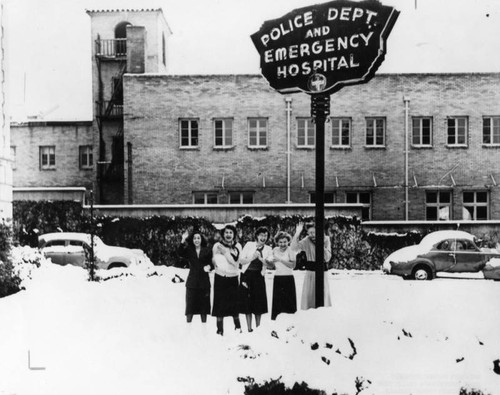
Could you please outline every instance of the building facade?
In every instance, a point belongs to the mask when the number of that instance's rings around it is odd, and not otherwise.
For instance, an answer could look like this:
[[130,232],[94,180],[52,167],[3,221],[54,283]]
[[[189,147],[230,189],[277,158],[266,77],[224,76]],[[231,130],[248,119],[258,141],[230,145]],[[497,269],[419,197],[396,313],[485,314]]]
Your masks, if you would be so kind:
[[[261,75],[169,75],[167,49],[170,30],[160,10],[87,11],[91,21],[94,121],[84,123],[58,123],[43,122],[13,125],[12,149],[15,154],[15,195],[31,198],[36,188],[51,188],[44,196],[55,196],[58,188],[70,198],[81,188],[94,190],[97,204],[155,205],[304,204],[315,202],[315,127],[310,115],[310,97],[305,94],[281,95],[272,90]],[[331,96],[330,116],[325,131],[325,203],[361,206],[363,220],[424,220],[500,220],[500,103],[500,73],[458,74],[378,74],[369,83],[345,88]]]
[[[363,219],[368,220],[470,220],[500,219],[500,138],[500,73],[487,74],[402,74],[378,75],[367,84],[347,87],[332,96],[330,118],[326,128],[325,201],[333,203],[359,203],[364,205]],[[125,75],[124,89],[126,158],[125,180],[126,202],[136,204],[171,203],[285,203],[289,200],[294,203],[314,202],[315,185],[315,129],[310,114],[310,97],[304,94],[283,96],[270,89],[262,77],[255,75],[175,76],[162,75]]]
[[5,23],[4,4],[0,1],[0,108],[0,122],[1,126],[0,131],[0,221],[8,220],[12,218],[12,162],[10,146],[10,123],[8,107],[7,64],[7,52]]

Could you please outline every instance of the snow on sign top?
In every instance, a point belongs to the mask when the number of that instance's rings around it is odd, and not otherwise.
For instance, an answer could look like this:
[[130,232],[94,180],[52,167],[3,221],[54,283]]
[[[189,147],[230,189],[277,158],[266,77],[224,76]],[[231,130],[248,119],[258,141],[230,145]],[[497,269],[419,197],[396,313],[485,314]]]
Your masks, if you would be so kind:
[[338,0],[293,10],[281,18],[264,22],[260,30],[250,37],[261,56],[261,70],[263,75],[274,89],[281,93],[290,93],[303,91],[310,94],[319,93],[334,93],[344,86],[368,82],[373,76],[385,57],[386,49],[386,41],[399,15],[394,8],[382,5],[376,0],[367,0],[360,2],[345,0]]

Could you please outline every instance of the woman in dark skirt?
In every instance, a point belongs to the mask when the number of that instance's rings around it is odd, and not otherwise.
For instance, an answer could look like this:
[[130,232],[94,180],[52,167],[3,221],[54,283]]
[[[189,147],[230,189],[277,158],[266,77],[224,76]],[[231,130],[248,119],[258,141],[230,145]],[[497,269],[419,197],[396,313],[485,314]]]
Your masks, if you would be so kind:
[[266,227],[261,227],[256,230],[255,237],[256,241],[252,242],[247,242],[243,248],[241,261],[242,265],[242,271],[240,279],[240,302],[241,308],[240,312],[246,315],[246,319],[249,333],[253,331],[252,326],[252,315],[255,315],[256,326],[257,328],[260,324],[262,314],[268,313],[268,308],[265,282],[266,260],[272,253],[271,247],[265,244],[269,238],[269,231]]
[[212,315],[217,318],[217,334],[223,335],[223,317],[232,316],[235,325],[235,329],[241,331],[239,316],[238,292],[239,288],[239,262],[241,251],[241,246],[236,239],[236,228],[231,225],[227,225],[222,231],[222,237],[221,241],[214,244],[212,251],[213,255],[212,259],[215,267],[213,304]]
[[292,238],[287,232],[279,232],[275,238],[276,247],[272,250],[272,255],[267,261],[275,266],[276,269],[274,277],[271,319],[275,320],[279,313],[295,313],[297,310],[295,281],[294,282],[293,270],[296,264],[296,257],[294,251],[288,246]]
[[182,236],[182,240],[178,252],[180,256],[187,260],[189,267],[189,272],[186,283],[186,318],[188,323],[192,322],[193,315],[199,314],[203,323],[207,321],[207,315],[210,314],[210,282],[208,273],[212,270],[213,266],[212,261],[212,250],[208,247],[205,239],[200,232],[195,230],[190,234],[186,231]]

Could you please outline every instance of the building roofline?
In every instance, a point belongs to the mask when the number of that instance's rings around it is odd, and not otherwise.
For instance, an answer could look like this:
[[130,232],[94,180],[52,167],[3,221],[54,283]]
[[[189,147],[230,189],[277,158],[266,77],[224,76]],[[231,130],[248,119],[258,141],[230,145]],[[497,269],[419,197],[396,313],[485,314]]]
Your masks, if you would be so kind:
[[92,9],[94,10],[86,9],[85,11],[88,15],[92,14],[107,13],[130,12],[138,13],[143,12],[154,12],[159,13],[170,33],[171,34],[173,34],[172,30],[169,25],[164,15],[163,9],[161,8],[146,8],[142,9],[101,9],[103,10],[97,9]]
[[[127,73],[124,75],[128,77],[145,78],[163,77],[174,78],[205,78],[210,77],[214,78],[247,77],[262,77],[262,74],[255,73],[255,74],[246,73],[242,74],[176,74],[154,73],[143,73],[139,74],[133,73]],[[378,73],[372,78],[383,77],[395,77],[400,76],[404,77],[425,76],[500,76],[500,72],[495,72],[444,72],[443,73],[437,72],[415,73],[416,72],[408,73]]]
[[10,127],[36,126],[92,126],[94,121],[10,121]]

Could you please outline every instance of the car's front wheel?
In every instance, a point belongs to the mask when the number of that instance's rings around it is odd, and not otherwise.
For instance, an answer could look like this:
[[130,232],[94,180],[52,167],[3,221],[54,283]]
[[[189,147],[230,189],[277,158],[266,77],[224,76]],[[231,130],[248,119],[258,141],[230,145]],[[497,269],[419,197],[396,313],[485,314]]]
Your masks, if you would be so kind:
[[430,268],[426,266],[421,265],[415,267],[412,272],[412,279],[417,280],[423,281],[432,279],[432,272]]

